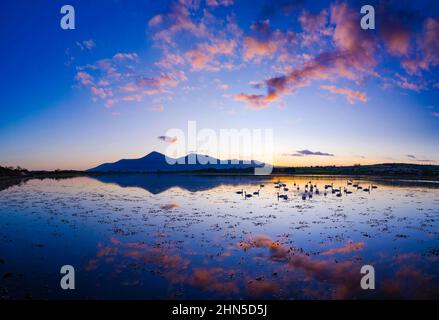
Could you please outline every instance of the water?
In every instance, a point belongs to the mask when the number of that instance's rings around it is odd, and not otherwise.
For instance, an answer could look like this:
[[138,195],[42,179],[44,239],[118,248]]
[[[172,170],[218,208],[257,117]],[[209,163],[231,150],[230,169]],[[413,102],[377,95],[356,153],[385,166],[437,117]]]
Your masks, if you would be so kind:
[[[439,298],[439,184],[432,182],[357,180],[363,188],[373,184],[379,187],[368,192],[349,187],[354,192],[338,197],[330,192],[324,197],[324,185],[333,183],[335,187],[347,187],[347,177],[276,177],[272,178],[209,176],[155,175],[110,175],[95,178],[81,177],[57,180],[31,180],[0,190],[0,297],[5,298],[63,299],[84,298],[111,299],[237,299],[371,299],[394,298]],[[60,287],[60,267],[67,264],[76,267],[76,290],[63,291]],[[361,290],[361,267],[366,264],[374,266],[376,275],[376,290]],[[320,194],[304,201],[302,197],[304,186],[310,179],[319,188]],[[288,186],[288,200],[278,199],[275,183],[279,179]],[[260,194],[248,199],[235,193],[242,189],[252,193],[260,189]],[[301,190],[297,191],[293,183],[299,184]]]

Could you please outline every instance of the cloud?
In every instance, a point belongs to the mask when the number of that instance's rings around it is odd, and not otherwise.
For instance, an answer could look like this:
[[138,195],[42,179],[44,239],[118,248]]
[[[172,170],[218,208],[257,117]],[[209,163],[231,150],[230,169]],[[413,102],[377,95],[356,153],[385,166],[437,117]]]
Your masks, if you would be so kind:
[[155,63],[158,66],[165,69],[170,69],[176,66],[178,66],[184,64],[184,59],[181,55],[172,53],[167,51],[159,61]]
[[[335,299],[340,299],[348,297],[361,290],[357,283],[359,269],[354,266],[352,261],[334,262],[333,259],[329,260],[318,260],[302,252],[297,250],[293,247],[287,246],[264,235],[255,235],[247,241],[238,243],[238,248],[245,250],[249,250],[253,248],[264,248],[269,249],[270,253],[268,259],[276,262],[283,263],[287,271],[294,271],[301,270],[305,274],[300,276],[310,277],[315,280],[332,284],[334,290],[331,296]],[[358,245],[342,251],[352,250],[359,247]],[[263,286],[262,289],[270,291],[270,287]],[[337,248],[327,252],[337,251]]]
[[416,42],[417,44],[416,57],[403,61],[402,65],[409,74],[418,74],[422,71],[429,70],[439,64],[439,20],[432,18],[427,18],[424,22],[422,33],[417,37]]
[[85,40],[81,42],[75,42],[82,51],[87,50],[89,50],[93,49],[96,45],[94,41],[95,40],[89,39],[90,40]]
[[163,111],[165,109],[164,105],[155,105],[157,106],[153,106],[149,107],[149,110],[154,111]]
[[171,202],[173,203],[166,204],[161,206],[160,208],[163,210],[169,211],[171,210],[180,208],[180,205],[177,203]]
[[[118,99],[113,99],[109,98],[111,99],[107,99],[105,103],[105,106],[108,108],[112,106],[118,102]],[[112,113],[115,114],[117,113]]]
[[[174,72],[164,73],[156,77],[144,77],[137,81],[135,84],[136,87],[139,88],[147,89],[146,93],[154,93],[156,89],[158,92],[162,92],[164,87],[173,87],[177,86],[180,82],[188,80],[185,74],[183,71],[172,71]],[[149,92],[148,89],[155,89]]]
[[158,136],[160,137],[156,137],[160,140],[164,142],[172,144],[176,142],[177,142],[177,137],[162,136]]
[[334,154],[317,151],[315,152],[305,149],[304,150],[300,150],[293,154],[283,154],[286,156],[302,157],[303,156],[328,156],[333,157],[334,155]]
[[138,59],[138,55],[135,53],[116,53],[113,57],[113,59],[120,60],[129,60],[133,61]]
[[372,70],[376,63],[374,56],[375,50],[375,44],[369,34],[363,32],[358,26],[358,14],[349,8],[347,4],[339,4],[331,6],[331,23],[336,26],[332,35],[332,39],[335,46],[335,50],[324,52],[305,62],[301,67],[294,69],[283,75],[264,80],[267,91],[266,95],[250,95],[242,94],[237,97],[249,103],[253,103],[255,107],[266,106],[270,103],[279,100],[282,95],[288,94],[293,92],[298,88],[309,85],[312,81],[338,77],[358,81],[365,76],[373,74]]
[[345,254],[350,253],[356,251],[362,250],[366,244],[367,243],[362,242],[354,243],[351,241],[349,241],[344,247],[334,248],[328,250],[323,252],[322,255],[326,255]]
[[279,287],[275,282],[268,280],[264,279],[260,280],[256,280],[251,280],[247,282],[246,287],[246,291],[250,296],[255,297],[261,297],[269,295],[269,294],[274,295],[279,292],[280,288]]
[[189,62],[193,70],[200,71],[200,70],[215,71],[219,71],[224,65],[219,60],[215,60],[215,56],[228,56],[232,55],[237,45],[235,40],[228,40],[216,39],[210,44],[204,43],[196,46],[195,49],[189,50],[185,55]]
[[193,286],[208,291],[218,292],[223,293],[228,295],[240,292],[234,280],[226,280],[230,278],[230,273],[232,273],[230,270],[228,271],[222,268],[195,268],[192,274],[188,280],[188,283]]
[[219,79],[214,79],[214,83],[216,84],[216,88],[223,91],[226,91],[230,89],[230,86],[229,85],[224,83]]
[[98,97],[102,99],[105,99],[113,96],[113,90],[110,88],[102,88],[93,86],[90,90],[93,95]]
[[78,82],[79,81],[82,85],[87,86],[93,85],[94,81],[94,80],[93,76],[88,73],[83,71],[78,71],[75,77],[75,78]]
[[436,162],[435,160],[427,159],[420,159],[416,156],[411,154],[407,154],[406,157],[418,162]]
[[332,85],[321,85],[320,88],[328,91],[335,94],[340,94],[346,96],[347,101],[352,104],[354,104],[356,100],[357,101],[365,102],[367,101],[367,97],[365,93],[358,91],[354,91],[350,89],[346,88],[338,88]]
[[235,95],[234,98],[237,101],[242,101],[246,102],[249,107],[256,109],[262,109],[268,107],[270,103],[278,99],[276,95],[267,95],[247,94],[241,93]]
[[234,2],[233,0],[206,0],[206,5],[209,7],[228,6],[232,6]]
[[167,89],[177,86],[180,82],[188,80],[185,74],[183,71],[172,71],[174,72],[163,73],[155,77],[141,77],[132,82],[128,82],[123,84],[119,86],[119,91],[125,94],[128,93],[129,95],[124,96],[121,100],[128,101],[137,101],[139,102],[143,100],[144,96],[148,96],[160,94],[166,92]]
[[182,1],[174,1],[167,12],[155,16],[148,22],[154,46],[162,50],[162,57],[154,64],[163,69],[184,68],[188,66],[192,72],[203,71],[217,72],[224,69],[229,70],[236,68],[235,61],[237,57],[236,52],[241,42],[242,32],[234,20],[236,16],[229,14],[224,17],[216,16],[212,13],[212,9],[220,6],[229,7],[234,3],[229,0],[217,0],[211,1],[204,6],[200,6],[200,1]]
[[271,29],[269,20],[259,21],[251,25],[252,34],[244,38],[243,43],[243,60],[246,62],[260,63],[264,58],[269,59],[274,59],[277,52],[281,52],[287,55],[286,49],[287,45],[295,43],[295,33],[291,31],[283,32],[280,30],[273,30]]
[[265,41],[261,40],[251,37],[246,37],[244,40],[244,60],[247,61],[253,60],[260,61],[264,57],[272,55],[276,52],[277,46],[275,42],[270,40]]
[[175,2],[168,13],[157,15],[151,18],[148,23],[148,27],[157,29],[153,36],[154,40],[163,42],[169,44],[174,44],[173,37],[179,33],[185,31],[195,36],[200,37],[206,34],[206,27],[203,22],[198,23],[198,24],[192,21],[190,16],[190,6],[185,5],[183,2]]
[[121,100],[129,102],[141,102],[143,100],[143,96],[139,94],[132,94],[134,95],[123,96],[121,99]]
[[386,49],[391,55],[400,56],[408,56],[410,47],[410,42],[412,35],[404,23],[393,16],[389,18],[384,20],[380,29],[382,38]]
[[332,29],[328,27],[328,14],[327,10],[322,10],[319,14],[313,15],[306,11],[303,11],[299,18],[299,22],[302,28],[303,32],[301,35],[302,40],[301,43],[302,47],[311,45],[312,43],[322,44],[321,38],[324,36],[330,36],[332,33]]

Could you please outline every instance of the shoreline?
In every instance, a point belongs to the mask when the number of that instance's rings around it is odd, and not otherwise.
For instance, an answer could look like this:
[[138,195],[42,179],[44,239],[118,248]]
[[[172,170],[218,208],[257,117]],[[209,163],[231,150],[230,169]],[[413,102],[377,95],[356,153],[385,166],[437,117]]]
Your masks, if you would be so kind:
[[405,175],[399,174],[379,174],[373,173],[369,174],[365,173],[360,174],[356,173],[273,173],[269,175],[255,175],[254,173],[236,172],[229,173],[225,172],[187,172],[189,171],[181,172],[105,172],[67,171],[63,171],[59,172],[30,172],[29,174],[12,176],[0,176],[0,184],[13,181],[25,181],[33,179],[65,179],[79,177],[111,176],[118,175],[134,175],[157,176],[177,175],[184,176],[200,176],[213,177],[217,176],[232,177],[253,177],[258,178],[281,177],[281,176],[288,177],[345,177],[352,180],[368,178],[373,179],[394,180],[412,182],[424,182],[439,183],[439,176],[433,175],[414,175],[409,174]]

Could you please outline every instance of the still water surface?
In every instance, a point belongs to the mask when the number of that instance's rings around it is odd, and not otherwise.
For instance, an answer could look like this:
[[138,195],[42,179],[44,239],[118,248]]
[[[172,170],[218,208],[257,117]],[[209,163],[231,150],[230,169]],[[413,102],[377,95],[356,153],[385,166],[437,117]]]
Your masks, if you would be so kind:
[[[32,180],[0,190],[0,296],[7,299],[25,298],[170,299],[255,299],[338,299],[439,298],[439,183],[428,182],[353,180],[364,188],[378,186],[368,192],[347,185],[347,177],[297,176],[267,178],[245,177],[160,175],[130,175]],[[66,291],[60,289],[60,267],[67,264],[74,266],[76,271],[76,290]],[[365,291],[360,288],[360,268],[366,264],[375,266],[377,289]],[[304,186],[311,180],[320,192],[303,200]],[[327,183],[343,190],[340,198],[328,188],[326,197],[324,193]],[[236,193],[242,190],[253,195],[250,199]],[[287,187],[288,191],[275,187],[278,180]],[[288,195],[288,199],[278,198],[277,192]],[[345,187],[353,193],[348,194],[343,191]],[[259,195],[252,194],[260,189]]]

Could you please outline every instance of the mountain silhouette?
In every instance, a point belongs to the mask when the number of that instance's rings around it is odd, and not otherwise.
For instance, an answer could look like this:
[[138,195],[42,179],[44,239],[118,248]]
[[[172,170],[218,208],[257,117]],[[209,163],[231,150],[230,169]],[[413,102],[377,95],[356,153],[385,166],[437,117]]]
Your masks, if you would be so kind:
[[141,158],[135,159],[123,159],[113,163],[105,163],[86,171],[91,172],[146,172],[150,173],[163,172],[182,172],[189,171],[212,170],[233,170],[252,169],[258,167],[263,167],[264,163],[252,160],[251,161],[233,160],[220,160],[209,156],[192,153],[177,159],[165,156],[165,155],[155,151]]

